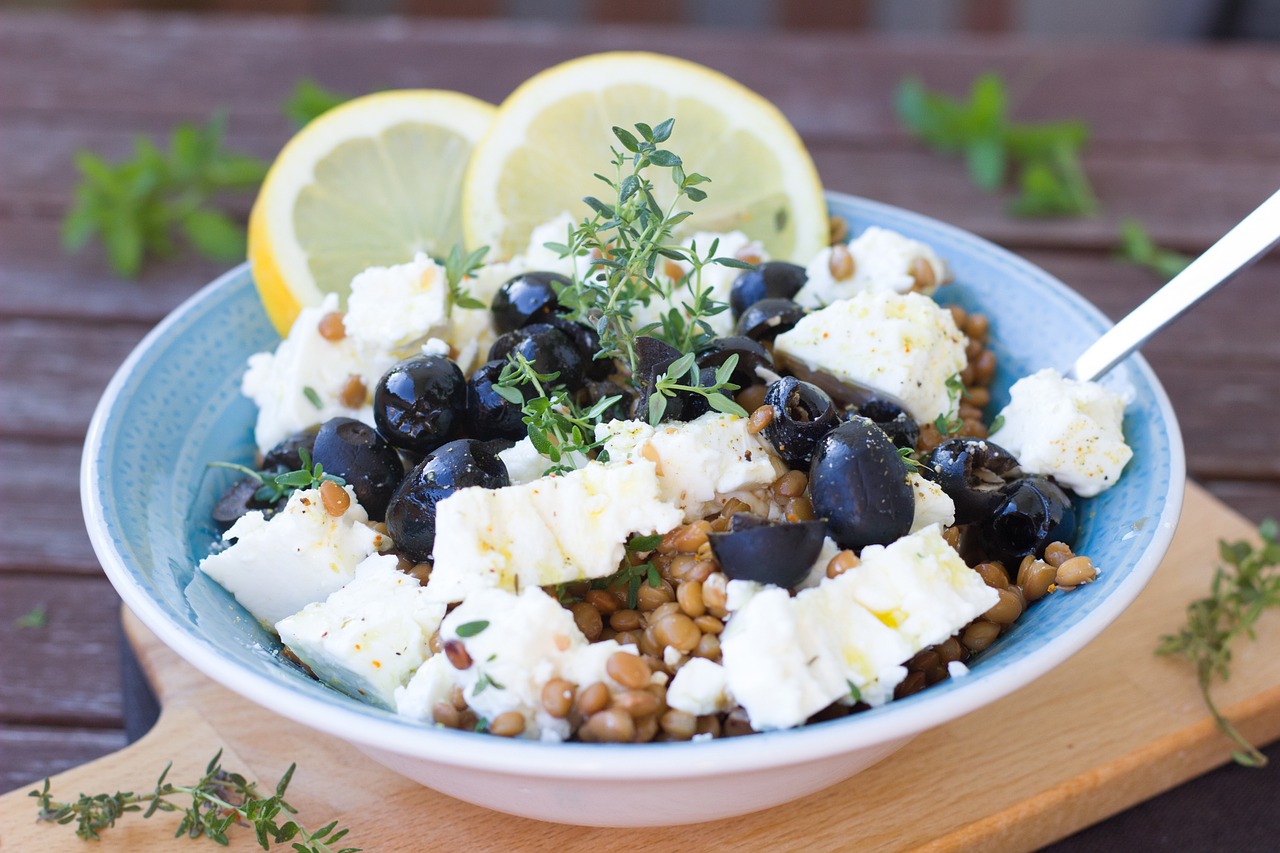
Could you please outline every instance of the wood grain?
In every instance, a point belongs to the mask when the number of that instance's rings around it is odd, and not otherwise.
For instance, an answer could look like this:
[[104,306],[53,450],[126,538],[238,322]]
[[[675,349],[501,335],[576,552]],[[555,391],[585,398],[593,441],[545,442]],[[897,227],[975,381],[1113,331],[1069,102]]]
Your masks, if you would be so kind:
[[[1226,761],[1228,747],[1208,718],[1185,664],[1149,655],[1157,636],[1178,626],[1186,602],[1204,592],[1219,536],[1245,536],[1251,527],[1193,486],[1174,544],[1151,584],[1118,621],[1083,651],[1024,689],[984,709],[922,735],[885,761],[821,793],[754,815],[690,827],[628,832],[628,850],[714,849],[793,851],[843,847],[855,838],[860,851],[1024,850],[1042,845]],[[408,815],[431,815],[431,842],[442,849],[595,851],[617,843],[615,830],[563,827],[501,815],[451,800],[385,772],[341,742],[300,729],[204,679],[135,623],[128,625],[144,665],[158,684],[165,709],[157,729],[133,747],[54,779],[54,791],[144,786],[167,760],[175,760],[175,779],[194,771],[219,747],[227,748],[224,761],[270,784],[294,759],[300,763],[292,791],[306,821],[338,819],[352,828],[351,841],[373,850],[400,849],[422,835]],[[1280,659],[1269,652],[1280,639],[1280,618],[1270,613],[1261,621],[1258,641],[1241,647],[1233,678],[1214,694],[1247,735],[1263,741],[1280,735]],[[51,851],[80,849],[67,831],[22,823],[31,803],[18,791],[0,798],[0,827],[9,827],[5,841]],[[164,849],[172,829],[161,817],[153,827],[135,822],[103,839],[102,851]]]

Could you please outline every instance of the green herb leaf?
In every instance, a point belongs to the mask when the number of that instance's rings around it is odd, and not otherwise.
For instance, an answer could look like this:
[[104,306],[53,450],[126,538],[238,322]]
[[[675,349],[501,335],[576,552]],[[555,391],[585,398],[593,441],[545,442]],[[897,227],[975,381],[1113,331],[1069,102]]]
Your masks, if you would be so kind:
[[323,403],[317,391],[312,387],[308,385],[303,387],[302,392],[308,401],[318,410],[323,409]]
[[299,129],[329,110],[351,99],[351,96],[324,88],[308,77],[297,82],[292,93],[281,109],[283,114]]
[[487,620],[476,620],[459,625],[456,630],[457,637],[468,638],[477,635],[486,629],[491,623]]
[[38,604],[29,611],[21,616],[17,617],[13,622],[14,627],[20,629],[37,629],[45,627],[47,623],[47,611],[44,604]]
[[636,552],[644,552],[653,550],[660,544],[663,538],[662,534],[643,535],[638,535],[634,536],[626,543],[625,547],[627,551]]
[[1157,246],[1141,223],[1137,219],[1129,218],[1122,221],[1120,227],[1120,244],[1118,252],[1118,259],[1148,268],[1167,282],[1188,266],[1192,260],[1190,256]]

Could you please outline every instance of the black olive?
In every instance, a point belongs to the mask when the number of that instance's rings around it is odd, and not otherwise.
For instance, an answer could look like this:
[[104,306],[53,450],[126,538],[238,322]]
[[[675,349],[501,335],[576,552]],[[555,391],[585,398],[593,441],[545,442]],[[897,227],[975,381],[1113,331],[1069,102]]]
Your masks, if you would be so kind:
[[616,396],[620,398],[604,410],[599,418],[602,422],[627,419],[632,408],[632,395],[627,389],[617,383],[607,379],[599,381],[588,379],[579,393],[578,402],[583,409],[588,409],[604,398]]
[[546,323],[535,323],[501,335],[490,348],[488,357],[490,361],[506,362],[511,355],[517,354],[529,361],[534,371],[540,374],[558,373],[556,382],[573,391],[581,386],[585,375],[584,359],[571,339],[553,325]]
[[[635,419],[647,422],[649,417],[649,398],[658,379],[682,354],[678,349],[656,338],[641,336],[636,339],[635,344],[637,359],[635,378],[637,390],[633,415]],[[667,421],[688,420],[685,409],[694,405],[685,394],[677,394],[667,398],[662,420]]]
[[992,513],[979,524],[978,542],[986,557],[999,560],[1014,571],[1022,558],[1029,554],[1042,556],[1045,547],[1056,540],[1072,545],[1076,532],[1076,513],[1069,493],[1047,478],[1030,476],[1009,483],[1000,490],[1001,501]]
[[[522,407],[500,396],[494,389],[505,365],[504,361],[489,361],[476,370],[466,384],[465,407],[466,421],[469,434],[474,437],[484,439],[504,438],[518,440],[528,433],[523,421]],[[533,389],[524,388],[523,392],[526,399],[533,395]]]
[[436,355],[419,355],[402,360],[385,373],[375,389],[373,405],[375,422],[378,430],[392,445],[416,453],[427,453],[452,438],[456,427],[460,427],[465,406],[466,382],[458,366],[447,357]]
[[283,440],[265,454],[261,468],[263,472],[278,471],[284,472],[299,470],[302,466],[299,450],[304,449],[311,453],[313,449],[316,435],[320,427],[316,425],[294,434]]
[[818,387],[789,376],[771,384],[766,391],[764,402],[774,408],[774,417],[761,432],[790,468],[803,468],[809,465],[818,442],[840,422],[839,410],[829,396]]
[[[262,485],[258,479],[246,476],[238,480],[224,492],[215,505],[211,514],[213,519],[220,524],[227,525],[233,523],[249,511],[273,509],[273,505],[256,500],[254,496]],[[278,504],[282,507],[286,500],[282,499]]]
[[1005,449],[985,439],[969,437],[954,437],[942,442],[928,455],[922,474],[937,483],[955,504],[955,524],[968,524],[989,517],[1005,499],[1001,491],[1007,483],[1021,476],[1018,460]]
[[879,398],[874,398],[859,406],[856,413],[872,420],[886,433],[898,448],[914,449],[919,439],[919,427],[916,421],[900,406],[890,401]]
[[391,495],[404,477],[405,472],[398,453],[373,427],[354,419],[340,417],[331,419],[322,425],[316,437],[313,454],[314,462],[320,464],[325,472],[341,477],[352,487],[361,506],[372,521],[383,521]]
[[430,559],[435,540],[437,503],[459,489],[472,486],[494,489],[508,486],[510,482],[506,468],[502,461],[482,443],[473,439],[459,439],[444,445],[426,456],[403,481],[392,497],[387,509],[386,520],[388,531],[399,553],[416,562],[424,562]]
[[770,340],[778,335],[791,329],[805,316],[806,311],[803,307],[788,299],[776,298],[768,298],[759,301],[747,308],[737,322],[735,334],[759,341]]
[[554,283],[564,286],[571,285],[571,281],[562,275],[551,272],[527,272],[516,276],[503,283],[495,294],[491,306],[494,327],[500,333],[506,333],[533,323],[548,322],[551,317],[562,311]]
[[804,268],[792,263],[779,261],[769,261],[761,264],[754,269],[742,272],[731,285],[730,304],[733,316],[736,320],[753,304],[767,298],[793,299],[807,281],[807,275]]
[[821,550],[826,532],[823,522],[777,523],[739,512],[732,517],[730,532],[708,534],[711,547],[725,575],[731,579],[755,581],[787,588],[793,587],[805,578]]
[[582,358],[586,379],[604,380],[615,372],[616,366],[612,358],[596,359],[596,355],[600,349],[600,341],[598,333],[591,326],[561,317],[553,317],[546,321],[564,334],[572,342]]
[[756,371],[757,366],[772,370],[774,366],[772,355],[762,344],[744,336],[715,338],[705,351],[698,356],[697,362],[700,367],[719,367],[732,355],[738,355],[738,362],[729,380],[741,389],[762,381]]
[[858,550],[869,544],[887,544],[908,533],[914,517],[914,498],[903,460],[886,434],[869,419],[856,417],[826,434],[814,453],[809,476],[809,488],[815,516],[826,520],[829,533],[841,548]]

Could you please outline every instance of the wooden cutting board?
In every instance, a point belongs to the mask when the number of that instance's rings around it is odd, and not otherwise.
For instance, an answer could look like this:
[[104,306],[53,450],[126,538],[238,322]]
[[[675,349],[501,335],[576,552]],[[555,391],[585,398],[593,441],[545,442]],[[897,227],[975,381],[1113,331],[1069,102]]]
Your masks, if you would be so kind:
[[[369,851],[417,849],[478,851],[553,850],[562,853],[615,849],[621,837],[629,850],[717,849],[804,850],[853,846],[866,851],[1026,850],[1049,843],[1228,761],[1229,747],[1208,718],[1189,665],[1151,654],[1158,637],[1182,625],[1185,604],[1207,592],[1220,538],[1255,537],[1253,526],[1197,487],[1191,485],[1171,551],[1146,590],[1120,619],[1082,652],[1033,684],[992,706],[922,735],[885,761],[821,793],[754,815],[690,827],[626,831],[569,827],[510,817],[454,800],[397,777],[342,742],[297,726],[213,683],[177,657],[126,611],[125,625],[164,707],[157,727],[133,746],[53,778],[54,794],[147,789],[167,762],[174,761],[170,780],[194,780],[217,748],[224,749],[223,764],[272,786],[291,762],[299,763],[289,795],[304,823],[315,828],[335,818],[352,829],[348,841]],[[67,828],[34,823],[34,803],[22,789],[0,797],[0,849],[18,851],[143,851],[193,848],[173,839],[174,816],[162,815],[145,822],[132,814],[90,849]],[[1231,681],[1215,690],[1217,701],[1250,739],[1262,744],[1280,736],[1280,619],[1269,613],[1255,641],[1238,647]],[[257,850],[251,834],[241,832],[231,850]]]

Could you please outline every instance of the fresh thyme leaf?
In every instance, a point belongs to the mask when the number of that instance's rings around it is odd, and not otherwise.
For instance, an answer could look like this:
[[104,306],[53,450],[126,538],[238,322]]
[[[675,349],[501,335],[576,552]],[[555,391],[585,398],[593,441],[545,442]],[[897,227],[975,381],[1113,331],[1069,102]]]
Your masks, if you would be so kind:
[[45,604],[38,604],[26,613],[14,620],[13,627],[20,629],[37,629],[45,627],[47,623],[47,610]]
[[[360,848],[336,846],[348,833],[334,821],[310,832],[294,819],[279,821],[280,816],[297,814],[297,809],[285,800],[284,796],[297,766],[292,764],[276,786],[273,796],[264,797],[256,785],[240,774],[226,771],[220,763],[222,753],[220,749],[207,766],[204,775],[193,785],[176,785],[166,780],[172,763],[165,767],[152,790],[144,793],[125,791],[79,796],[76,801],[58,802],[52,797],[50,780],[46,777],[41,788],[28,793],[37,801],[37,821],[75,825],[75,835],[86,840],[96,840],[128,812],[141,812],[143,820],[159,812],[179,812],[183,815],[176,834],[193,839],[205,837],[225,847],[231,842],[227,831],[234,825],[241,825],[253,831],[262,849],[269,850],[273,844],[290,844],[297,853],[360,853]],[[190,802],[175,801],[176,796]]]
[[[649,399],[649,423],[655,426],[660,423],[666,407],[666,397],[674,397],[681,392],[698,394],[704,397],[712,408],[723,413],[747,417],[747,412],[723,392],[738,390],[738,386],[728,380],[738,363],[738,354],[731,354],[716,372],[713,384],[709,386],[698,386],[698,371],[693,353],[687,353],[670,365],[655,381]],[[680,379],[685,375],[690,384],[681,384]]]
[[595,440],[595,426],[605,410],[620,398],[616,396],[606,397],[585,413],[578,407],[568,389],[557,382],[559,373],[539,374],[523,354],[512,353],[493,387],[504,399],[521,405],[528,436],[539,454],[549,459],[552,465],[544,471],[544,475],[565,473],[576,469],[573,456],[588,458],[603,445],[603,440]]
[[849,690],[850,699],[856,704],[862,700],[860,689],[850,680],[846,679]]
[[329,110],[351,99],[352,96],[324,88],[309,78],[303,78],[296,83],[292,93],[282,106],[283,115],[299,129]]
[[1210,688],[1215,677],[1224,681],[1230,678],[1232,657],[1231,644],[1242,635],[1254,639],[1254,626],[1264,611],[1280,606],[1280,545],[1277,541],[1277,524],[1270,518],[1259,526],[1261,545],[1256,548],[1246,541],[1229,542],[1219,539],[1221,564],[1216,568],[1209,595],[1188,604],[1186,624],[1177,633],[1162,636],[1156,649],[1158,655],[1182,656],[1195,666],[1201,694],[1219,730],[1237,745],[1231,756],[1239,764],[1251,767],[1265,767],[1267,758],[1244,737],[1218,709],[1211,698]]
[[309,402],[318,410],[323,408],[323,403],[316,389],[308,385],[303,387],[302,392]]
[[636,552],[642,552],[651,551],[659,546],[664,536],[656,533],[651,535],[640,535],[634,536],[626,543],[625,547],[627,551]]
[[446,258],[444,264],[449,292],[452,303],[461,308],[475,310],[482,310],[488,307],[482,302],[472,296],[469,289],[463,285],[463,280],[473,275],[483,264],[483,260],[489,250],[489,246],[483,246],[464,255],[461,245],[455,244]]
[[459,625],[456,630],[457,637],[468,638],[477,635],[486,629],[490,624],[488,620],[476,620]]
[[1148,268],[1166,281],[1170,280],[1189,265],[1192,258],[1184,254],[1157,246],[1141,223],[1137,219],[1129,218],[1120,223],[1120,244],[1117,257],[1124,261]]
[[208,467],[226,468],[256,479],[261,485],[254,494],[254,500],[266,504],[273,504],[298,490],[318,487],[325,479],[341,486],[345,486],[346,482],[342,477],[325,473],[321,464],[312,462],[310,454],[304,447],[298,450],[301,468],[297,470],[272,474],[258,471],[236,463],[215,461],[208,463]]
[[999,431],[1004,426],[1005,420],[1003,414],[998,414],[992,421],[989,428],[989,433],[993,433]]
[[961,419],[957,417],[944,414],[939,414],[933,423],[938,432],[944,436],[951,436],[957,434],[964,424]]
[[912,448],[901,447],[896,450],[909,472],[915,472],[923,465],[914,457],[914,451]]

